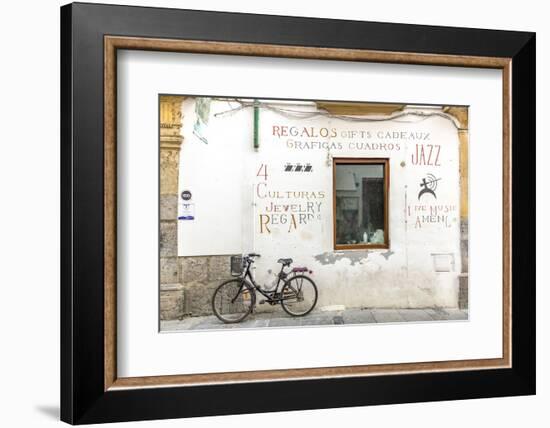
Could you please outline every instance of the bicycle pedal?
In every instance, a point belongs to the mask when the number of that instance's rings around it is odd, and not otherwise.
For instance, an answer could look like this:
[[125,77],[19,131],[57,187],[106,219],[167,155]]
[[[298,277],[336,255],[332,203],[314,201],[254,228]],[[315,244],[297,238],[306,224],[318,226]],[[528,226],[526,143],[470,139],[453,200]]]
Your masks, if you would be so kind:
[[266,300],[263,300],[259,301],[259,304],[261,305],[266,303]]

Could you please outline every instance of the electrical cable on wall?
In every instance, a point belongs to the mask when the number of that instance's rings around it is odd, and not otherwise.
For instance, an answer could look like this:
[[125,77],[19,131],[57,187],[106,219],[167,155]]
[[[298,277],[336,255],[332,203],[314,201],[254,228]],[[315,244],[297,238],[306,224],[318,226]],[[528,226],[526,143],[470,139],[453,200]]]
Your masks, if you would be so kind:
[[[427,113],[423,111],[406,111],[397,113],[387,117],[361,117],[342,115],[336,115],[324,110],[318,110],[311,112],[303,111],[280,107],[276,107],[271,104],[257,101],[250,102],[237,99],[216,99],[222,101],[233,102],[237,103],[240,105],[214,114],[215,117],[222,117],[236,113],[244,109],[251,108],[255,110],[262,108],[273,112],[289,119],[311,119],[317,117],[322,117],[333,118],[351,122],[382,122],[393,121],[399,123],[419,123],[433,116],[441,117],[452,122],[456,129],[460,129],[452,115],[443,112],[437,111]],[[398,120],[411,116],[419,118],[420,119],[415,121],[405,120]]]

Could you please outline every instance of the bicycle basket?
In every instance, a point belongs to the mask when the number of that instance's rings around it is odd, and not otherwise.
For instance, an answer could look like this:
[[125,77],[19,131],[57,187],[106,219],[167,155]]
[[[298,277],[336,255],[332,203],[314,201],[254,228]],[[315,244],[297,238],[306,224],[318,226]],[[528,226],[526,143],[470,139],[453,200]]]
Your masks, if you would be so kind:
[[238,276],[242,275],[244,267],[243,259],[242,255],[234,255],[236,256],[231,256],[230,263],[230,272],[232,276]]

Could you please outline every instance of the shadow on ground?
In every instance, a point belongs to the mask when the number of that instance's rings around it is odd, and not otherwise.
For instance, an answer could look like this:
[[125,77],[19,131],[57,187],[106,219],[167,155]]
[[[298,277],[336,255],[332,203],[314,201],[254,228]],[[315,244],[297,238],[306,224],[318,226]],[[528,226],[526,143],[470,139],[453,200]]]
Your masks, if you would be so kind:
[[36,405],[36,410],[48,417],[52,419],[59,420],[60,418],[60,411],[59,406],[53,405]]

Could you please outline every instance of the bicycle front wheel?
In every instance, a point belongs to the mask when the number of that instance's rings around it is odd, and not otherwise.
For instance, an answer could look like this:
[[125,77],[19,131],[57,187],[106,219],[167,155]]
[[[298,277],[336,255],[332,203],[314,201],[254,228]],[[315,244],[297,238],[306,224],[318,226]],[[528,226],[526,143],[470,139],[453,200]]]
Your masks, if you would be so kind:
[[291,278],[284,286],[282,290],[282,297],[281,304],[286,313],[292,316],[304,316],[311,312],[315,306],[318,298],[318,293],[316,285],[308,276],[298,275]]
[[215,291],[212,300],[212,308],[214,313],[219,319],[225,323],[237,323],[241,321],[249,315],[253,308],[255,303],[255,294],[253,288],[245,281],[241,279],[234,279],[221,284]]

